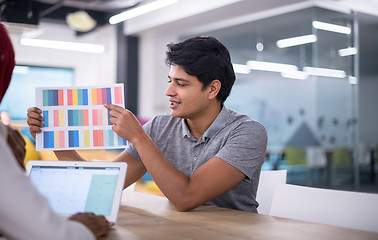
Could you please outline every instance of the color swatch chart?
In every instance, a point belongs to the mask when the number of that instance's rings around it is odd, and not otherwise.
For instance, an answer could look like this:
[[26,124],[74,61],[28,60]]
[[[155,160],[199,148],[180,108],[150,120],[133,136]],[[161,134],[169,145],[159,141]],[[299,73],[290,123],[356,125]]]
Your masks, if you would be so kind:
[[37,151],[50,150],[87,149],[94,149],[99,148],[103,149],[116,148],[122,148],[127,145],[127,141],[118,136],[112,129],[112,124],[110,121],[110,111],[103,106],[107,103],[118,105],[124,107],[124,88],[123,84],[116,84],[115,85],[88,87],[62,87],[36,88],[36,106],[42,110],[43,124],[42,133],[37,134],[36,139],[36,147]]

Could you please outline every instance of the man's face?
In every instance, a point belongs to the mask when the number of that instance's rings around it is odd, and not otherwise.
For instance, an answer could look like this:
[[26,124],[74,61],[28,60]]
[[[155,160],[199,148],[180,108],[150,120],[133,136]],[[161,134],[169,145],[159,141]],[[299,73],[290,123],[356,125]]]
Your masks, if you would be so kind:
[[185,72],[184,68],[178,65],[171,65],[169,76],[169,85],[165,93],[169,98],[170,103],[170,107],[172,110],[172,115],[176,117],[194,120],[196,118],[203,117],[206,111],[209,106],[208,89],[203,90],[203,84],[199,81],[197,77],[189,75]]

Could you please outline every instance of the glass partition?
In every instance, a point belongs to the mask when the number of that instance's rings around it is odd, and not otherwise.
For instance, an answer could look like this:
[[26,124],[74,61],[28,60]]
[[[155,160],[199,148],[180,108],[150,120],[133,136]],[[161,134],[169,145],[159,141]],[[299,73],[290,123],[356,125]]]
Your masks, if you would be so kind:
[[268,151],[263,170],[288,168],[288,183],[329,188],[359,188],[358,102],[358,68],[357,19],[355,14],[342,13],[316,7],[297,11],[200,34],[215,36],[229,48],[237,76],[237,80],[225,105],[230,108],[245,114],[261,122],[268,130]]

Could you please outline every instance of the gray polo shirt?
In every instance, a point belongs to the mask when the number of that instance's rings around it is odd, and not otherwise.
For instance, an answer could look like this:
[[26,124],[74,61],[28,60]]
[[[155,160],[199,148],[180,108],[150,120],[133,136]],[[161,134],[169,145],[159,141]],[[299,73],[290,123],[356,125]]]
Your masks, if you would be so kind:
[[[267,141],[267,134],[265,128],[258,122],[245,115],[242,115],[223,106],[221,112],[199,140],[196,140],[191,134],[184,119],[177,118],[170,115],[158,115],[143,126],[145,131],[152,139],[167,159],[179,170],[190,177],[196,169],[211,158],[215,156],[223,160],[236,168],[246,175],[245,179],[235,187],[205,204],[253,212],[257,212],[256,193],[262,164],[264,163]],[[125,150],[135,158],[141,160],[134,146],[130,143]]]

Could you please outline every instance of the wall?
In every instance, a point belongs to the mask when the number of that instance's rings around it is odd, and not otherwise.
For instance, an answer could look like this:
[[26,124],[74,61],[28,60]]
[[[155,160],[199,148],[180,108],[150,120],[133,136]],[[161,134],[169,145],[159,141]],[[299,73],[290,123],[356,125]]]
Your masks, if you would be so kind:
[[181,0],[178,4],[172,5],[162,9],[128,20],[125,25],[124,34],[129,35],[137,35],[140,39],[140,60],[139,79],[140,83],[139,96],[139,116],[146,118],[150,118],[158,114],[170,112],[168,98],[164,95],[169,70],[164,62],[165,58],[166,44],[173,42],[177,42],[182,36],[195,33],[203,32],[209,29],[217,28],[225,24],[237,24],[241,22],[266,16],[282,12],[290,11],[294,8],[301,8],[309,6],[309,3],[298,3],[303,0],[271,0],[262,2],[255,0],[242,1],[238,0],[211,0],[204,2],[201,0]]
[[36,47],[24,46],[20,44],[21,35],[11,35],[12,42],[16,53],[16,63],[19,64],[55,67],[73,68],[75,71],[75,77],[76,85],[81,86],[91,85],[110,84],[116,82],[116,30],[114,26],[108,26],[100,28],[92,33],[88,33],[80,37],[75,36],[74,32],[65,25],[61,24],[48,23],[42,22],[39,27],[44,31],[38,38],[43,39],[67,41],[76,42],[101,44],[105,46],[105,53],[99,54],[85,53]]
[[[125,26],[125,34],[134,34],[140,36],[140,81],[142,86],[139,90],[139,99],[140,105],[139,114],[144,117],[149,118],[157,114],[169,112],[168,101],[164,93],[166,85],[165,80],[169,71],[164,64],[164,53],[167,43],[177,41],[183,36],[194,35],[199,33],[224,27],[236,25],[298,10],[310,7],[309,2],[303,1],[268,1],[261,3],[252,0],[250,1],[234,2],[224,6],[220,6],[216,9],[200,11],[189,16],[176,16],[181,10],[172,6],[149,15],[147,14],[127,22]],[[305,119],[309,128],[317,132],[318,138],[324,143],[334,145],[350,145],[350,132],[342,128],[346,125],[350,115],[350,102],[346,102],[344,94],[351,90],[345,88],[340,92],[341,98],[333,102],[335,107],[327,110],[327,101],[332,99],[335,95],[328,86],[318,85],[315,92],[307,91],[311,96],[305,104],[312,106],[314,99],[323,100],[321,108],[306,113]],[[377,144],[377,132],[371,130],[376,122],[378,113],[365,106],[373,106],[378,100],[373,90],[377,83],[372,80],[370,81],[360,82],[360,111],[361,117],[360,126],[360,135],[361,141],[372,146]],[[282,98],[277,99],[271,98],[265,100],[261,97],[255,103],[257,107],[253,112],[252,116],[262,116],[268,119],[268,114],[273,115],[278,112],[268,108],[263,104],[269,104],[275,101],[282,102]],[[296,120],[305,118],[298,111],[299,107],[280,117],[285,121],[289,116],[296,116]],[[320,118],[325,114],[331,116],[327,121],[321,131],[317,131],[319,123],[315,115]],[[173,23],[159,22],[159,16],[170,17]],[[279,127],[273,117],[270,121],[273,132]],[[287,141],[287,139],[270,139],[272,145]],[[301,122],[296,121],[288,131],[295,131]],[[323,99],[321,94],[326,92],[328,97]],[[343,11],[348,12],[349,7],[343,7]],[[291,135],[289,132],[280,136]],[[343,136],[336,139],[334,135]],[[278,89],[276,84],[271,88]],[[340,6],[333,5],[335,9]],[[259,96],[257,92],[254,96]],[[286,102],[291,101],[287,98]]]
[[138,95],[139,93],[139,115],[144,118],[148,119],[153,117],[157,114],[162,114],[170,112],[168,97],[165,96],[165,91],[168,86],[168,81],[169,67],[165,65],[165,57],[166,45],[171,42],[177,42],[178,38],[177,34],[152,31],[146,31],[139,35],[140,39],[139,51],[140,55],[139,62],[139,77],[140,84]]
[[[170,70],[164,63],[166,44],[172,42],[177,42],[181,36],[218,28],[223,24],[229,26],[288,12],[310,6],[302,3],[306,1],[294,0],[271,0],[258,3],[254,0],[242,1],[219,1],[218,8],[211,10],[208,5],[201,7],[200,0],[185,0],[186,6],[196,5],[197,10],[185,15],[179,14],[183,9],[170,8],[134,19],[125,24],[125,34],[134,34],[140,38],[140,60],[139,79],[140,83],[139,94],[139,112],[141,117],[150,118],[158,114],[170,112],[168,99],[164,93],[167,86],[167,76]],[[40,38],[65,40],[72,41],[98,43],[105,45],[105,52],[99,55],[21,46],[19,42],[19,36],[11,36],[15,49],[17,63],[36,65],[75,68],[77,85],[90,85],[114,83],[116,78],[116,31],[115,26],[107,26],[80,37],[76,37],[72,31],[63,25],[41,23],[41,27],[46,28],[45,33]],[[360,133],[362,141],[370,145],[377,145],[377,134],[375,125],[378,121],[378,113],[367,106],[376,106],[378,103],[376,91],[377,87],[377,79],[372,77],[371,79],[361,79],[359,89],[360,94],[359,107],[361,116],[360,125]],[[164,16],[165,22],[156,21],[158,16]],[[168,21],[175,21],[169,24],[166,16],[171,16]],[[316,123],[311,123],[312,128]],[[148,26],[148,22],[153,25]]]
[[378,93],[378,76],[366,76],[361,78],[359,85],[359,108],[360,120],[359,125],[360,129],[361,143],[371,147],[375,147],[378,146],[378,126],[377,128],[378,120]]

